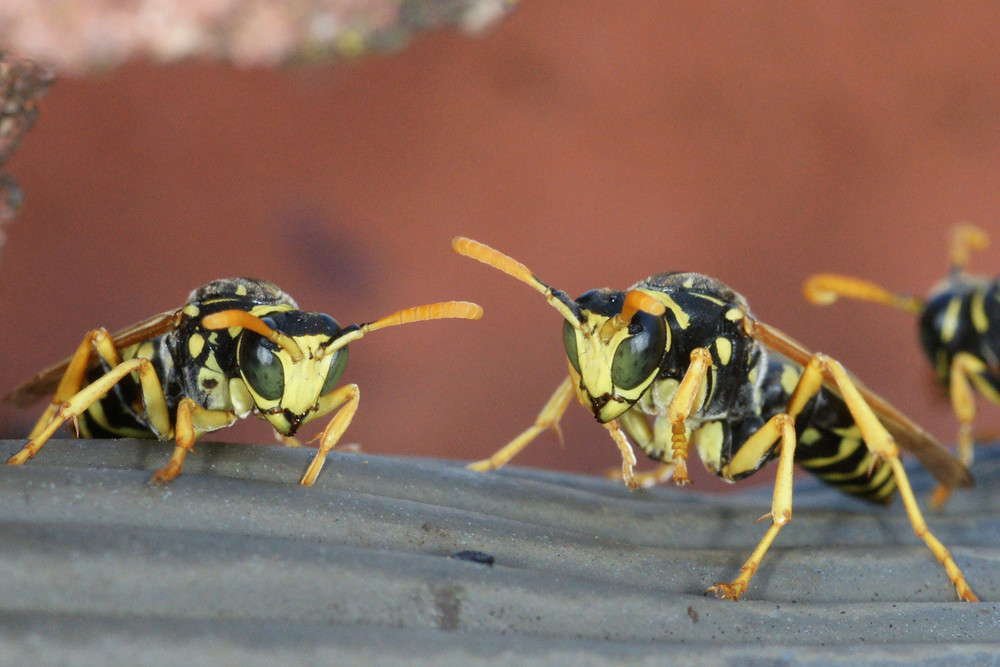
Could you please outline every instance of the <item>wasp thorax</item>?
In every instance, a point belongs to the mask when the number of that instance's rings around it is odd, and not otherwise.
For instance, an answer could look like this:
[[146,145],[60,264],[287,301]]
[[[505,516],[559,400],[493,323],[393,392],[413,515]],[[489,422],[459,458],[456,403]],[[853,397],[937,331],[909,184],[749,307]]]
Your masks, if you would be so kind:
[[622,414],[637,401],[656,377],[660,363],[667,349],[669,332],[662,314],[662,306],[646,293],[635,290],[627,293],[603,289],[586,293],[576,300],[581,316],[579,325],[566,321],[563,328],[563,340],[571,366],[579,377],[579,391],[599,420],[608,421]]

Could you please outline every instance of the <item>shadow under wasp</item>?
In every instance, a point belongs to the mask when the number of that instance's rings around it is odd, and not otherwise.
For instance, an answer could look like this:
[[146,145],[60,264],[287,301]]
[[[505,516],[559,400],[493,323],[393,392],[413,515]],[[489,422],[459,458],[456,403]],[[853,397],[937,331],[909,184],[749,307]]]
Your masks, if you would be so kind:
[[[817,274],[810,277],[803,286],[806,298],[816,305],[828,305],[843,297],[889,305],[916,315],[922,348],[933,366],[936,379],[946,389],[959,425],[957,441],[959,459],[968,467],[973,461],[974,440],[972,427],[976,414],[974,390],[993,403],[1000,404],[1000,279],[967,273],[966,269],[972,251],[986,249],[989,236],[978,227],[966,224],[955,226],[950,243],[950,274],[932,289],[926,299],[893,293],[867,280],[835,274]],[[950,495],[951,488],[943,483],[935,489],[929,502],[933,507],[942,507]]]
[[[501,467],[546,429],[558,430],[559,421],[574,395],[608,431],[622,455],[622,479],[632,488],[671,478],[679,485],[688,483],[687,460],[691,443],[708,469],[731,483],[748,476],[776,457],[778,464],[768,530],[733,581],[708,588],[720,598],[739,599],[779,531],[791,518],[794,462],[840,490],[873,502],[887,503],[898,489],[913,528],[943,565],[961,600],[978,600],[951,555],[926,525],[899,457],[897,444],[912,452],[948,488],[972,484],[968,470],[927,433],[865,387],[832,358],[810,352],[782,332],[753,318],[743,297],[719,281],[697,273],[661,273],[640,281],[627,290],[593,289],[575,300],[540,280],[525,265],[479,242],[460,237],[452,241],[454,251],[500,270],[538,290],[563,317],[563,340],[570,372],[540,412],[534,424],[486,460],[470,465],[478,471]],[[662,466],[655,473],[635,473],[636,460],[629,437]]]
[[301,311],[293,299],[273,283],[242,278],[216,280],[192,292],[185,307],[155,316],[112,335],[102,328],[87,333],[72,358],[45,370],[13,391],[6,399],[23,408],[52,394],[52,401],[30,433],[30,441],[6,463],[19,466],[35,455],[66,420],[73,420],[81,437],[141,437],[176,441],[170,462],[152,476],[151,482],[168,482],[180,474],[187,453],[201,434],[226,427],[251,414],[267,420],[286,444],[298,445],[293,436],[304,423],[337,411],[320,435],[318,449],[299,483],[306,486],[314,484],[328,455],[348,427],[358,407],[360,391],[356,384],[337,386],[348,359],[348,344],[374,331],[413,322],[445,318],[480,319],[483,310],[474,303],[459,301],[434,303],[402,310],[367,324],[342,327],[328,314]]

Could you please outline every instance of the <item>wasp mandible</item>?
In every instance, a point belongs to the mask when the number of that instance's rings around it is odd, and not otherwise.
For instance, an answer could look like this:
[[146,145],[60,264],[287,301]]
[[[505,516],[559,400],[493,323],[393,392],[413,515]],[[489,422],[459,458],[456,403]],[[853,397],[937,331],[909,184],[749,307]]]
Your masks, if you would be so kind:
[[[686,463],[691,442],[708,469],[731,483],[749,476],[776,457],[778,465],[768,530],[733,582],[710,587],[717,596],[734,600],[740,598],[780,529],[791,520],[793,462],[845,492],[875,502],[887,503],[898,489],[914,531],[943,564],[961,600],[978,600],[948,551],[928,529],[899,458],[897,443],[915,454],[942,483],[950,487],[972,484],[968,470],[923,430],[862,385],[833,358],[812,353],[780,331],[751,317],[746,299],[718,280],[696,273],[661,273],[640,281],[627,290],[596,289],[574,300],[539,279],[523,264],[481,243],[461,237],[452,240],[453,250],[513,276],[542,293],[563,318],[563,340],[570,372],[543,408],[535,423],[494,455],[469,467],[482,471],[503,466],[543,430],[555,429],[574,395],[608,431],[622,454],[622,478],[632,488],[669,477],[679,484],[688,483]],[[636,461],[629,437],[662,466],[650,476],[633,471]]]
[[337,386],[348,359],[348,344],[374,331],[411,322],[445,318],[480,319],[483,310],[474,303],[459,301],[435,303],[402,310],[369,323],[342,327],[328,314],[301,311],[293,299],[273,283],[242,278],[216,280],[192,292],[185,307],[163,313],[111,335],[102,327],[87,333],[73,357],[48,369],[13,391],[6,399],[23,408],[51,394],[53,400],[30,433],[30,441],[6,463],[19,466],[34,456],[61,425],[72,418],[81,437],[142,437],[176,441],[171,461],[153,475],[151,482],[168,482],[180,474],[187,453],[201,434],[223,428],[251,414],[267,420],[285,443],[297,445],[293,436],[303,424],[338,410],[319,436],[319,448],[299,483],[313,485],[328,455],[348,427],[358,407],[360,392],[356,384]]
[[[808,300],[818,305],[830,305],[840,296],[889,305],[917,315],[921,345],[934,368],[936,379],[947,391],[959,425],[957,441],[959,458],[967,467],[972,464],[974,444],[972,427],[976,414],[974,390],[978,390],[988,401],[1000,404],[1000,279],[967,273],[966,268],[972,251],[986,249],[989,236],[980,228],[965,224],[956,226],[952,233],[950,253],[951,273],[933,288],[926,299],[893,293],[866,280],[835,274],[817,274],[807,279],[803,289]],[[940,484],[931,495],[931,506],[941,507],[950,496],[950,487]]]

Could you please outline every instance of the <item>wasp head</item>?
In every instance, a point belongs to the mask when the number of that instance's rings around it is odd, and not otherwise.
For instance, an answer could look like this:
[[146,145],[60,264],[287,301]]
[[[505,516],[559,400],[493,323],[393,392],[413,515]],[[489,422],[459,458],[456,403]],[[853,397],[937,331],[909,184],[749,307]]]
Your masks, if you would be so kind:
[[269,313],[260,318],[246,313],[258,322],[244,321],[237,349],[237,363],[242,381],[253,404],[253,410],[265,418],[281,434],[291,436],[305,423],[318,414],[322,398],[332,392],[345,369],[348,358],[347,346],[334,344],[341,336],[357,327],[340,328],[334,318],[324,314],[288,310]]
[[668,327],[664,318],[665,306],[647,289],[635,289],[625,292],[604,289],[588,292],[575,301],[539,279],[523,264],[484,244],[461,236],[452,241],[453,249],[460,254],[478,260],[527,284],[543,294],[547,300],[564,317],[563,340],[579,397],[599,421],[608,422],[615,419],[635,404],[656,378],[660,364],[670,344]]
[[657,377],[661,361],[669,345],[669,330],[663,317],[664,308],[648,291],[636,290],[625,292],[601,289],[587,292],[576,301],[580,315],[579,322],[565,321],[563,327],[563,340],[567,356],[578,387],[578,395],[601,423],[615,419],[634,405]]

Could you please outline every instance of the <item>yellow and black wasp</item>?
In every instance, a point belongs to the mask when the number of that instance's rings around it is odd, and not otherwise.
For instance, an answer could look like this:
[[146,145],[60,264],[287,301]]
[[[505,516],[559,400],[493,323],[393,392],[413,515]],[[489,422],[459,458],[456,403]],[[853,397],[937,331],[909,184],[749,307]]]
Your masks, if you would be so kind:
[[[953,231],[950,254],[951,273],[933,288],[925,300],[912,296],[895,294],[869,281],[836,274],[818,274],[810,277],[803,286],[807,300],[819,305],[832,304],[839,296],[890,305],[918,316],[919,335],[923,349],[933,366],[936,378],[949,394],[953,410],[959,422],[958,441],[959,459],[967,466],[972,464],[974,448],[972,426],[975,416],[974,388],[988,400],[1000,404],[1000,280],[965,272],[972,251],[986,249],[989,237],[983,230],[971,225],[959,225]],[[931,505],[941,507],[950,495],[950,487],[941,484],[932,494]]]
[[[888,502],[898,489],[913,528],[943,565],[961,600],[978,600],[946,548],[929,532],[899,458],[897,443],[914,454],[947,487],[971,485],[969,471],[924,431],[863,386],[836,361],[822,354],[813,354],[781,332],[751,317],[745,298],[717,280],[695,273],[661,273],[639,282],[625,291],[598,288],[574,300],[540,280],[526,266],[479,242],[460,237],[453,240],[454,251],[505,272],[538,290],[564,318],[563,337],[570,372],[543,408],[535,423],[489,459],[472,464],[473,469],[486,470],[504,465],[542,431],[555,428],[574,395],[609,432],[622,454],[622,478],[632,488],[671,476],[677,484],[688,483],[686,462],[692,441],[707,468],[729,482],[750,476],[771,459],[779,459],[768,530],[734,581],[710,587],[717,596],[736,600],[742,595],[770,545],[791,516],[793,463],[797,463],[842,491],[875,502]],[[662,466],[655,474],[641,475],[632,470],[636,462],[629,437]]]
[[152,476],[152,482],[167,482],[180,474],[185,456],[201,434],[223,428],[251,414],[267,420],[286,443],[295,445],[294,435],[303,424],[339,409],[319,436],[318,450],[300,481],[304,485],[313,485],[327,456],[349,425],[357,409],[360,393],[357,384],[336,387],[348,360],[348,344],[378,329],[419,321],[445,318],[480,319],[483,310],[473,302],[442,302],[406,309],[367,324],[342,327],[328,314],[301,311],[293,299],[272,283],[236,277],[214,281],[192,292],[185,307],[149,318],[112,336],[102,328],[87,333],[73,357],[50,368],[13,391],[7,398],[22,408],[54,393],[51,403],[31,432],[28,444],[6,462],[18,466],[34,456],[63,423],[72,418],[81,437],[142,437],[176,441],[171,461]]

